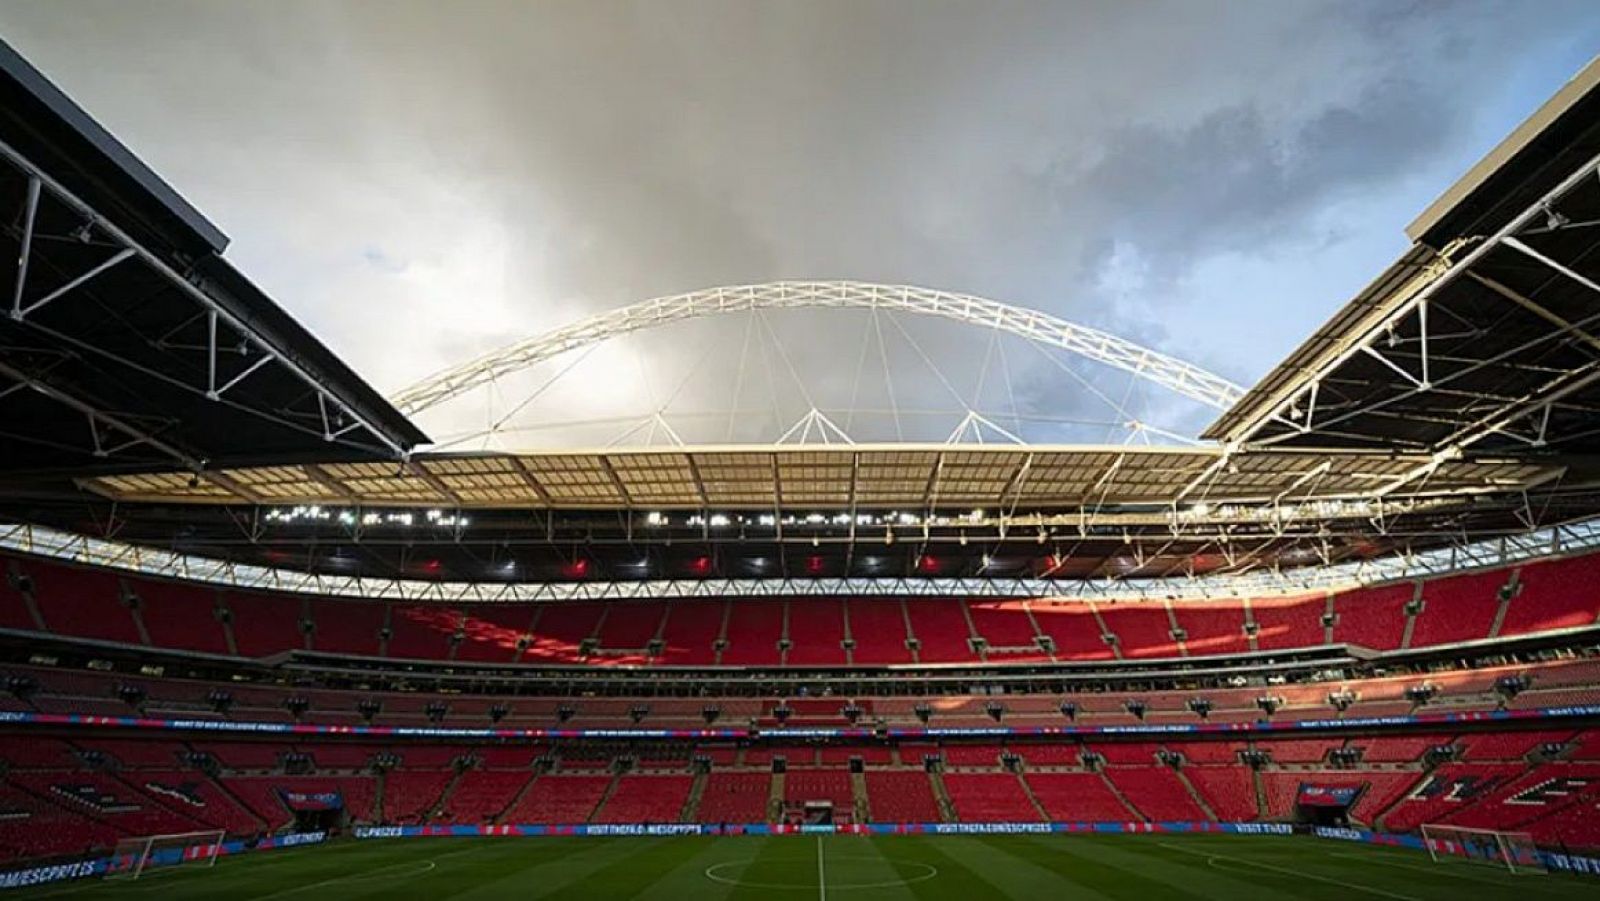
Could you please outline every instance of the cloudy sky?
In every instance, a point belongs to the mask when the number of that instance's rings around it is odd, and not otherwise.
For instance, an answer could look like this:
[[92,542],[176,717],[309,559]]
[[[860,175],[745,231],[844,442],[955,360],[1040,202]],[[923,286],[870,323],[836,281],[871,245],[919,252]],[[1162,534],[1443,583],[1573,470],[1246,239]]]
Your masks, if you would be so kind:
[[708,286],[789,278],[840,278],[928,285],[1036,307],[1142,341],[1245,383],[1258,377],[1404,248],[1403,225],[1600,49],[1600,6],[1589,0],[1526,3],[1420,2],[876,2],[392,2],[2,0],[0,32],[234,238],[228,256],[385,392],[500,343],[640,299]]

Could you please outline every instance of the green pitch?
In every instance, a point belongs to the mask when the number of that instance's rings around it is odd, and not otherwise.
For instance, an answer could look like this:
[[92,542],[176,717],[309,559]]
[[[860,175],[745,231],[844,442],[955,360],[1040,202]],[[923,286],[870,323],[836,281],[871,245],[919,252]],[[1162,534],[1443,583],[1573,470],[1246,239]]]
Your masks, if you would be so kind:
[[554,838],[433,838],[363,841],[226,858],[211,869],[172,869],[135,881],[61,884],[5,893],[12,898],[129,898],[156,901],[298,901],[302,899],[420,899],[424,901],[483,899],[648,899],[706,901],[729,899],[861,899],[1126,899],[1325,899],[1335,901],[1455,901],[1514,897],[1523,901],[1597,897],[1600,880],[1554,875],[1516,875],[1470,863],[1432,864],[1425,854],[1308,838],[1162,835],[989,836]]

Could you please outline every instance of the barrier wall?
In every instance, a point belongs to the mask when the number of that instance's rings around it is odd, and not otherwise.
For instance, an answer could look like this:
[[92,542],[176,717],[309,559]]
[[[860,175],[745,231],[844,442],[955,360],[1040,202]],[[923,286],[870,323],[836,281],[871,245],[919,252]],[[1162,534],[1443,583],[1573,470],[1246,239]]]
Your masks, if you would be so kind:
[[[1382,833],[1351,827],[1313,827],[1311,834],[1318,838],[1379,845],[1421,851],[1432,850],[1436,852],[1465,856],[1465,851],[1452,841],[1425,839],[1418,835]],[[1541,849],[1536,852],[1547,868],[1556,871],[1600,877],[1600,858],[1575,855]]]
[[[114,859],[108,856],[98,858],[32,867],[0,873],[0,890],[32,886],[61,881],[86,878],[103,875]],[[266,837],[253,844],[244,840],[224,841],[216,853],[222,856],[317,844],[326,840],[326,832],[313,832]],[[175,864],[210,847],[208,843],[196,846],[164,848],[152,852],[148,865],[163,866]]]
[[796,826],[760,823],[747,824],[555,825],[529,824],[485,825],[429,825],[356,827],[352,832],[357,839],[506,836],[527,837],[552,836],[601,836],[847,834],[947,834],[1158,833],[1215,833],[1261,835],[1271,834],[1290,835],[1294,828],[1287,824],[1187,822],[1153,823],[1021,822],[1017,823],[888,823]]
[[858,728],[707,729],[528,729],[407,727],[173,719],[0,711],[0,725],[74,726],[237,734],[366,736],[390,738],[651,740],[668,739],[773,739],[787,741],[799,739],[946,738],[987,738],[1114,735],[1192,735],[1271,733],[1303,733],[1319,731],[1514,721],[1569,719],[1600,716],[1600,705],[1439,714],[1273,722],[1088,726],[949,728],[894,728],[881,731]]

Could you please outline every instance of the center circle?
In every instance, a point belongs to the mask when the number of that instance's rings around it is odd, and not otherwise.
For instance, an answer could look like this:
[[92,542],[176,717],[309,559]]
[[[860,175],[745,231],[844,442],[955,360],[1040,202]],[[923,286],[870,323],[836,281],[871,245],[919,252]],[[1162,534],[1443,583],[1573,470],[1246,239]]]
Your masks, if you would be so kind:
[[[830,878],[826,878],[826,889],[841,891],[898,888],[930,880],[938,875],[938,869],[930,864],[884,857],[829,855],[826,859],[828,863],[841,862],[867,862],[880,863],[899,868],[912,868],[922,871],[904,878],[891,881],[861,882],[840,881]],[[744,872],[737,877],[723,876],[723,871],[738,867],[758,870],[764,865],[753,859],[721,862],[707,867],[704,872],[707,879],[730,886],[774,890],[798,890],[811,891],[817,888],[816,882],[788,882],[754,881],[744,878]],[[815,860],[810,858],[765,861],[765,865],[811,866]]]

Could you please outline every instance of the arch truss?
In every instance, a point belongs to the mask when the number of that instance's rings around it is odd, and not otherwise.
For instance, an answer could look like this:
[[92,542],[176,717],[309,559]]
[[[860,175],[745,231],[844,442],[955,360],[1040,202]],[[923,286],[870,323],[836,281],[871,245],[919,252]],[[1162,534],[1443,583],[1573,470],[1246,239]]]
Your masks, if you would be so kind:
[[[847,281],[786,281],[716,288],[657,298],[591,317],[492,351],[460,366],[429,377],[395,394],[390,400],[405,414],[416,415],[480,387],[570,352],[582,350],[612,338],[673,323],[717,315],[791,309],[850,309],[931,316],[1006,333],[1049,348],[1066,351],[1139,377],[1183,397],[1219,410],[1228,408],[1243,395],[1243,388],[1191,363],[1102,331],[1034,310],[967,295],[903,285],[886,285]],[[822,420],[803,425],[794,437],[813,432],[830,436],[832,423]],[[973,431],[983,425],[998,430],[992,423],[972,421],[962,427]]]

